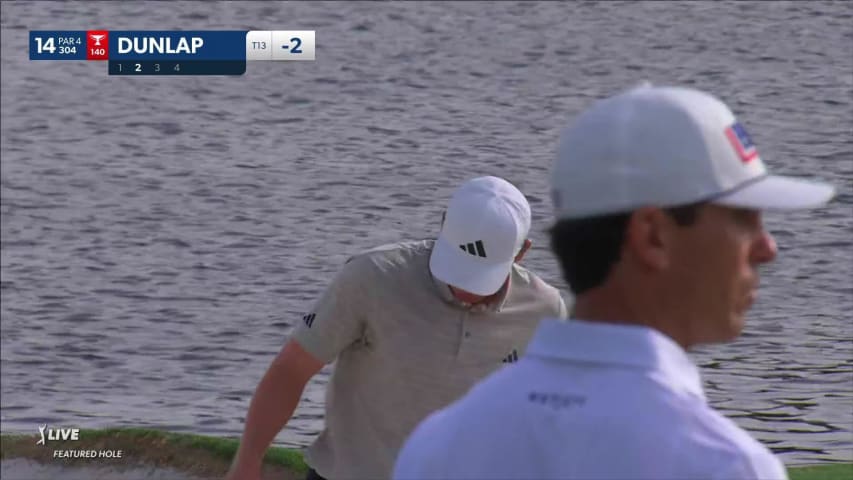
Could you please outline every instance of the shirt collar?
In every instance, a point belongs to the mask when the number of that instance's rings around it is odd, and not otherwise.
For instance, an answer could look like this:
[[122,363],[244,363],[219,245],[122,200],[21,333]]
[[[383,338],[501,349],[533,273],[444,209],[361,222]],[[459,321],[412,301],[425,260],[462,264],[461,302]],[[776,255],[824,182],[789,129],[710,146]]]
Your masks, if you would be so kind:
[[443,282],[428,272],[434,284],[439,295],[444,301],[453,305],[476,313],[488,311],[493,312],[500,312],[505,304],[512,286],[512,275],[515,271],[515,264],[514,264],[508,280],[497,298],[490,302],[473,305],[460,301],[453,295],[449,285]]
[[571,361],[601,363],[624,367],[661,372],[671,387],[677,390],[683,390],[704,400],[705,396],[699,371],[683,349],[669,337],[656,330],[645,326],[612,324],[579,320],[561,321],[553,319],[548,319],[541,322],[526,351],[526,355],[555,358]]

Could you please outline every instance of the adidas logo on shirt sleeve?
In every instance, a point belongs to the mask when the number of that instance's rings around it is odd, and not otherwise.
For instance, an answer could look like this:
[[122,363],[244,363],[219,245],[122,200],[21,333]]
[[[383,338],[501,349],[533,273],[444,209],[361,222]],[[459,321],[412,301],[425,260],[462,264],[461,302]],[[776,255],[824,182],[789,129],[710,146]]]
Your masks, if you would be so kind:
[[502,363],[514,363],[518,361],[517,349],[513,349],[511,353],[506,357],[502,360]]
[[306,315],[302,317],[303,322],[310,328],[311,328],[314,321],[316,315],[313,313]]

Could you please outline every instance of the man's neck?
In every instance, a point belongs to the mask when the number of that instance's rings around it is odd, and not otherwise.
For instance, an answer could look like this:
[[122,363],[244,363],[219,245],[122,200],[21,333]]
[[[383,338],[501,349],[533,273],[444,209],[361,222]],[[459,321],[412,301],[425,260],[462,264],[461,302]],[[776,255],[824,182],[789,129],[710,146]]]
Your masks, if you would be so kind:
[[[598,288],[578,295],[574,304],[572,317],[585,321],[626,325],[638,325],[654,329],[668,336],[686,350],[690,345],[683,322],[687,319],[674,319],[662,308],[656,308],[654,299],[644,298],[638,301],[632,301],[632,295],[611,288],[606,289]],[[636,292],[634,296],[648,297]]]

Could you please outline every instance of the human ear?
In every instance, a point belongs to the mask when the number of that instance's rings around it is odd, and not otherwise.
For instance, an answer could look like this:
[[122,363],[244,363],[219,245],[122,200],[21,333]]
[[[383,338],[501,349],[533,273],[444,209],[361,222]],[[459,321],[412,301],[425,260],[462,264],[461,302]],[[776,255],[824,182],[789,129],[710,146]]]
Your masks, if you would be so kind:
[[669,266],[670,261],[672,237],[671,232],[672,226],[664,211],[654,207],[643,207],[633,212],[630,216],[626,226],[624,253],[637,262],[645,269],[652,270],[664,270]]
[[528,239],[525,239],[524,243],[513,261],[517,263],[521,261],[521,260],[532,245],[532,241]]

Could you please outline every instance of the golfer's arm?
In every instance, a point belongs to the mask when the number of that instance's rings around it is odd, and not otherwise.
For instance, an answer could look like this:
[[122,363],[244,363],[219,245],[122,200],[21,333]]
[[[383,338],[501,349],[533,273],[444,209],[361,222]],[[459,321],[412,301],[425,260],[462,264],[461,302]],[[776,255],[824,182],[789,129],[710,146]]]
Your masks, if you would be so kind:
[[245,428],[237,455],[237,461],[241,463],[256,464],[261,462],[267,449],[277,435],[290,419],[301,397],[306,384],[325,364],[305,350],[296,341],[290,340],[282,349],[272,363],[259,384],[252,399],[247,416]]

